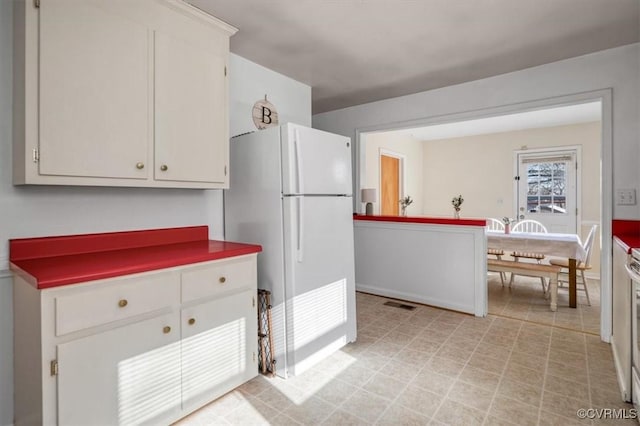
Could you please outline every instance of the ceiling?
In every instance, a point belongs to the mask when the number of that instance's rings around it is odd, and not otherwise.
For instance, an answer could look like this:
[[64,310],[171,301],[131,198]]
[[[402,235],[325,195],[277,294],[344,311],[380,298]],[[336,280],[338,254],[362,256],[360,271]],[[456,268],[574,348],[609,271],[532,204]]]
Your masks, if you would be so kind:
[[239,32],[231,38],[231,52],[311,86],[314,114],[360,104],[479,79],[640,41],[640,0],[187,0],[192,4],[238,28]]
[[600,121],[601,117],[601,102],[591,102],[580,104],[536,110],[498,116],[433,125],[422,127],[372,133],[386,133],[391,132],[409,135],[415,139],[425,141],[447,139],[478,135],[499,133],[527,129],[549,127]]

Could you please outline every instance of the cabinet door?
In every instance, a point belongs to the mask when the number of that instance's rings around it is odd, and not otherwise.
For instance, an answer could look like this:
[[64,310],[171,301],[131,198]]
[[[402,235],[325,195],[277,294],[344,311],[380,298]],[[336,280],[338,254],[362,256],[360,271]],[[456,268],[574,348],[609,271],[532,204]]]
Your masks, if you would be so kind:
[[182,309],[182,343],[183,403],[185,407],[194,406],[203,400],[217,397],[257,375],[257,317],[255,291],[251,290]]
[[156,31],[155,36],[155,166],[154,173],[155,179],[164,180],[221,183],[226,182],[226,167],[228,155],[227,107],[225,65],[225,57],[221,52]]
[[614,240],[613,246],[612,279],[612,302],[613,306],[612,323],[612,335],[611,340],[614,363],[618,372],[618,381],[624,401],[631,401],[631,394],[632,378],[631,373],[632,347],[631,336],[632,330],[631,325],[632,321],[631,306],[632,301],[631,280],[625,268],[628,257],[627,252]]
[[131,178],[147,179],[147,153],[150,131],[149,124],[150,102],[149,33],[146,27],[111,10],[109,1],[41,0],[39,21],[39,88],[40,92],[39,113],[40,134],[39,141],[39,173],[43,175]]
[[180,371],[180,351],[178,313],[173,313],[118,328],[58,345],[57,350],[59,370],[58,379],[58,425],[73,425],[156,424],[164,418],[179,412],[181,384]]

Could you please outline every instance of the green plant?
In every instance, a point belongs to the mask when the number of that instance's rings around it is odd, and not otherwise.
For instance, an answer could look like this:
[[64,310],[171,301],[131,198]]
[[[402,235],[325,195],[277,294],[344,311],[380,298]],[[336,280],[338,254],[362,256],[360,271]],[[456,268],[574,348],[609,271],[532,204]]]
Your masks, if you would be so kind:
[[399,202],[402,208],[405,209],[411,204],[413,203],[413,198],[412,200],[411,196],[408,195],[399,200]]
[[459,196],[455,197],[453,197],[452,202],[453,208],[454,206],[455,211],[460,211],[461,206],[464,200],[460,194]]

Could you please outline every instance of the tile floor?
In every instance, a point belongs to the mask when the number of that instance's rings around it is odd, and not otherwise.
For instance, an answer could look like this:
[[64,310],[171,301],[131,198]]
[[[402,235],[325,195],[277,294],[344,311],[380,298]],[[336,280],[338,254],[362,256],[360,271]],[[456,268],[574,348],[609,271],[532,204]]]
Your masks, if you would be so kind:
[[558,290],[558,310],[554,313],[549,310],[549,300],[544,298],[539,278],[534,278],[522,276],[516,276],[513,286],[509,288],[507,283],[503,286],[497,273],[491,273],[488,278],[489,314],[499,315],[515,319],[519,319],[581,331],[598,335],[600,334],[600,292],[599,279],[587,279],[591,306],[588,305],[584,292],[577,291],[577,309],[569,308],[568,289],[566,285]]
[[[575,413],[581,408],[632,408],[620,400],[610,347],[593,334],[568,330],[557,326],[536,324],[524,319],[513,319],[495,315],[481,318],[419,305],[413,312],[383,305],[385,298],[357,293],[358,341],[345,347],[305,374],[288,380],[270,379],[259,376],[181,421],[180,425],[320,424],[329,425],[420,425],[424,424],[483,425],[544,425],[607,424],[602,420],[579,420]],[[506,293],[501,297],[503,313],[518,297],[519,287],[509,298]],[[637,424],[634,420],[608,420],[615,425]]]

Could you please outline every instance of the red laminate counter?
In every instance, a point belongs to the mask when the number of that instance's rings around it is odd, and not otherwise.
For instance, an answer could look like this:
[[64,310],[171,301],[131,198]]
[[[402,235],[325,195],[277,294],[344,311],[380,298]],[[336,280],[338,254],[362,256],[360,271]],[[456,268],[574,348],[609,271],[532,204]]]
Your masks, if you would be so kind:
[[387,222],[406,223],[429,224],[447,225],[466,226],[471,226],[486,227],[486,219],[458,219],[435,217],[423,217],[417,216],[413,217],[407,216],[393,216],[371,215],[353,215],[354,220],[363,221],[378,221]]
[[630,255],[632,248],[640,248],[640,221],[634,220],[612,220],[612,233],[614,238],[614,242],[618,244]]
[[82,282],[113,277],[214,260],[261,252],[263,248],[259,245],[213,240],[208,240],[208,226],[160,229],[109,233],[36,238],[16,239],[9,240],[11,269],[18,273],[39,289],[43,289]]

